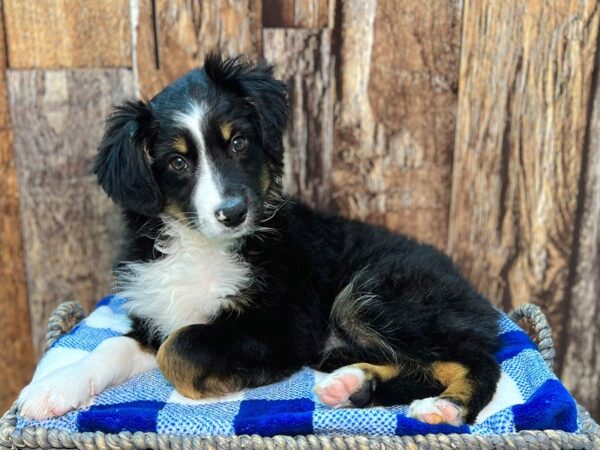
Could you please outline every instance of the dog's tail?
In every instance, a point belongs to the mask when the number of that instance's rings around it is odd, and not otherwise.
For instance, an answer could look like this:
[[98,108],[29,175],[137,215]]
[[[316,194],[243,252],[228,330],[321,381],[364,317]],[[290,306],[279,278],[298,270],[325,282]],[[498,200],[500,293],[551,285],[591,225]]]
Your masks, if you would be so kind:
[[[373,352],[380,353],[384,361],[397,362],[398,358],[397,353],[382,333],[392,331],[388,328],[391,324],[384,324],[381,315],[384,310],[380,305],[381,301],[380,297],[373,291],[377,283],[375,277],[368,277],[368,270],[366,266],[354,276],[335,298],[330,315],[330,320],[332,328],[338,336],[350,346],[358,347]],[[379,323],[376,327],[374,322]]]

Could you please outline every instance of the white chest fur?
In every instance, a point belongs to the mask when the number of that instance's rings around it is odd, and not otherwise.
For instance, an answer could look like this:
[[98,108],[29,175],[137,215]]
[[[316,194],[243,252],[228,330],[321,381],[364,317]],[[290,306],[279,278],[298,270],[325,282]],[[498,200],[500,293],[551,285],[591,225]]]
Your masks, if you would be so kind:
[[167,226],[162,240],[155,247],[166,256],[156,261],[129,264],[128,269],[118,276],[119,295],[127,298],[126,309],[138,317],[150,319],[155,328],[154,332],[164,338],[181,327],[192,324],[208,323],[224,306],[230,306],[233,301],[229,296],[234,296],[250,284],[250,270],[237,254],[229,249],[230,244],[209,239],[179,223],[174,223]]

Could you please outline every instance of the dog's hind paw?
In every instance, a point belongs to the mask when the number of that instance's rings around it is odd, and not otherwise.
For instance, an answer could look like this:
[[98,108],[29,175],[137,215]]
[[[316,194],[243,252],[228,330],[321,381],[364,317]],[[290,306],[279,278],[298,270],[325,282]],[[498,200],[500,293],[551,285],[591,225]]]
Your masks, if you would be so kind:
[[427,398],[413,401],[409,407],[408,416],[429,424],[440,424],[444,423],[456,426],[464,424],[464,409],[447,399],[436,397]]
[[361,406],[354,401],[354,397],[360,394],[365,387],[366,383],[366,377],[364,371],[356,367],[342,367],[327,375],[326,377],[316,384],[314,390],[319,400],[326,405],[335,408],[357,406]]

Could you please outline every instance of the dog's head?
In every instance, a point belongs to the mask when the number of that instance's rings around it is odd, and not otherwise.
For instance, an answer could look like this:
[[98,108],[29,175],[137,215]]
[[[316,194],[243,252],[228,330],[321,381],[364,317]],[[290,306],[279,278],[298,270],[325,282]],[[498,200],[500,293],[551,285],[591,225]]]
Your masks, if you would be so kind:
[[285,85],[273,78],[271,67],[262,65],[253,66],[238,59],[222,59],[219,55],[213,54],[206,57],[204,68],[193,70],[167,87],[149,102],[130,102],[120,107],[109,117],[94,168],[101,186],[114,201],[126,210],[150,217],[166,216],[185,221],[207,237],[238,237],[254,231],[266,215],[266,210],[280,194],[283,162],[282,134],[287,121],[287,105]]

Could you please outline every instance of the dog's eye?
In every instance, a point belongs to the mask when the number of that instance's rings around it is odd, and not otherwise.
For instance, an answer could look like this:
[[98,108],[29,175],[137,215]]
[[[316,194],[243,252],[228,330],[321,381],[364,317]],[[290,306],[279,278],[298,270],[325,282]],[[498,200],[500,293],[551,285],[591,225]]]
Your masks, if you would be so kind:
[[232,148],[234,152],[241,152],[245,150],[248,142],[246,138],[240,136],[236,136],[232,141]]
[[169,165],[172,170],[179,172],[181,172],[188,169],[188,167],[189,167],[187,162],[184,158],[179,156],[175,156],[170,160]]

